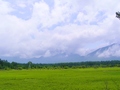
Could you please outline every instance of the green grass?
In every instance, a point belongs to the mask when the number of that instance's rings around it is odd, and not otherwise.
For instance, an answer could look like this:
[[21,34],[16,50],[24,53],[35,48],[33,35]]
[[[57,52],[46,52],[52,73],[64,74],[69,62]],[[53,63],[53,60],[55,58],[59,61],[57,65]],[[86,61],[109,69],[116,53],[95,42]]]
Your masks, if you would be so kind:
[[32,69],[34,70],[18,70],[0,71],[0,90],[120,90],[120,68],[100,68],[96,69],[92,68],[87,68],[85,69],[59,69],[51,70],[53,69],[48,70],[46,69],[38,70]]

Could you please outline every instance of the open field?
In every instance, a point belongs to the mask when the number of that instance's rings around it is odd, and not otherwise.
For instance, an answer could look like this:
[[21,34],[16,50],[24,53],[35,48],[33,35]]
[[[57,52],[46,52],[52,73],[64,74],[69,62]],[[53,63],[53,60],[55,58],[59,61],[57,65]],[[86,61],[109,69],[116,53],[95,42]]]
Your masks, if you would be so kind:
[[98,69],[91,68],[88,68],[84,69],[58,69],[52,70],[53,69],[48,70],[46,69],[42,69],[34,70],[36,69],[28,70],[18,70],[0,71],[0,90],[120,90],[120,68],[96,68]]

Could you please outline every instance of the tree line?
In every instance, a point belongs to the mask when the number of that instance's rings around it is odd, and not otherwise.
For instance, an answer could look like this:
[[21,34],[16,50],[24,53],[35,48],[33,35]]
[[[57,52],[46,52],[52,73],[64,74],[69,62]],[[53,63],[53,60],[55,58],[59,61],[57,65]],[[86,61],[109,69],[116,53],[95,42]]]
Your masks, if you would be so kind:
[[109,67],[120,67],[120,61],[119,60],[105,61],[92,61],[80,62],[76,62],[62,63],[48,64],[34,63],[33,64],[30,60],[28,63],[23,63],[11,62],[11,63],[6,60],[4,60],[0,59],[0,68],[1,70],[16,69],[20,69],[18,70],[25,69],[61,69],[76,68],[90,68],[91,67],[95,68],[104,67],[102,68]]

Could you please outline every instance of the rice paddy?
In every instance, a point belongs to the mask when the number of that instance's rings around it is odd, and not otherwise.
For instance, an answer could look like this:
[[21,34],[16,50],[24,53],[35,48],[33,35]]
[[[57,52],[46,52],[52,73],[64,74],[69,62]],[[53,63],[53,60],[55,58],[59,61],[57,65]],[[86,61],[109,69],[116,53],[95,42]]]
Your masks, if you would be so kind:
[[115,68],[96,68],[98,69],[93,68],[77,69],[40,69],[22,70],[1,70],[0,73],[0,90],[120,90],[120,68],[116,67],[118,68],[113,67]]

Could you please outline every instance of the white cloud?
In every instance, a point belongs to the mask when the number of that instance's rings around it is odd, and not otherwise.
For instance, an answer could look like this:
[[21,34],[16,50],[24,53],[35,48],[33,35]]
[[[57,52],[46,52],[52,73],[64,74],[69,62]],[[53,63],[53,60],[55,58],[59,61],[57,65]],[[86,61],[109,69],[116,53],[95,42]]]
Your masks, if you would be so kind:
[[0,15],[8,14],[10,12],[14,10],[11,8],[9,3],[7,2],[5,2],[1,0],[0,3]]
[[[1,0],[0,3],[0,21],[1,19],[0,26],[0,48],[1,52],[0,53],[1,55],[12,56],[17,56],[27,58],[46,56],[49,56],[54,55],[58,53],[76,53],[81,55],[85,55],[90,51],[89,46],[89,44],[93,43],[94,47],[98,47],[100,45],[94,45],[94,43],[98,42],[103,43],[101,42],[110,43],[115,42],[119,42],[119,36],[120,32],[118,27],[120,23],[118,19],[115,18],[115,12],[120,8],[119,3],[119,1],[105,0],[100,1],[92,0],[94,1],[87,0],[89,1],[75,0],[54,0],[54,6],[49,6],[47,0],[26,0],[28,1],[22,0],[21,2],[17,0],[16,2],[11,1],[11,2],[6,0],[6,1]],[[23,18],[17,17],[17,14],[11,14],[15,9],[17,6],[23,9],[23,13],[27,10],[26,7],[31,8],[31,12],[30,15],[29,15],[24,17],[30,17],[29,19],[25,20]],[[108,52],[105,54],[109,56]],[[89,47],[84,47],[87,45]]]

